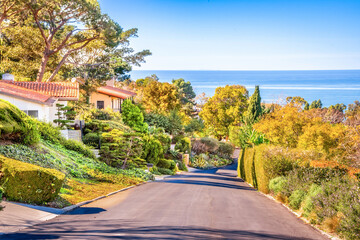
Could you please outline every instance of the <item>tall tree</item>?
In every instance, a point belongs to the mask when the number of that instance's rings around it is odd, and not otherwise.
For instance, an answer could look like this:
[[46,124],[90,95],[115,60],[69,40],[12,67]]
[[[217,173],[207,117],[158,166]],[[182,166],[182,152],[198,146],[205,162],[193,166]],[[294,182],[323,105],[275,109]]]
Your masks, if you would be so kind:
[[316,100],[313,101],[310,106],[310,109],[320,108],[321,110],[322,106],[322,103],[320,99],[316,101]]
[[245,114],[245,123],[249,125],[251,125],[262,115],[261,98],[260,93],[259,86],[255,86],[255,90],[253,94],[250,98],[249,101],[249,105],[246,113]]
[[176,87],[168,83],[163,83],[156,81],[151,81],[147,86],[142,89],[143,94],[142,101],[141,99],[143,105],[148,111],[152,111],[165,114],[169,113],[169,111],[180,108],[180,102],[178,93]]
[[224,87],[218,87],[215,91],[215,95],[206,102],[199,115],[204,121],[206,127],[214,130],[218,138],[225,137],[229,137],[229,130],[231,126],[240,125],[243,118],[243,113],[247,110],[248,104],[248,92],[245,87],[238,85],[233,85],[231,86],[227,85]]
[[38,82],[43,81],[45,71],[50,57],[55,54],[60,54],[62,57],[54,71],[46,81],[51,81],[71,54],[85,47],[92,41],[99,39],[103,39],[110,45],[117,41],[122,31],[121,27],[113,21],[106,15],[101,14],[99,5],[96,0],[56,0],[52,1],[40,0],[32,1],[28,0],[27,6],[44,42],[42,59],[37,77]]
[[195,92],[194,92],[191,84],[189,81],[185,82],[186,81],[182,78],[178,78],[180,79],[174,79],[173,78],[172,83],[178,90],[179,94],[181,98],[181,103],[184,104],[190,103],[194,104],[194,99],[196,96]]
[[[1,0],[0,3],[0,31],[7,26],[13,25],[14,21],[12,21],[14,17],[21,15],[25,15],[23,11],[27,8],[26,7],[21,0]],[[5,25],[4,22],[8,22]]]

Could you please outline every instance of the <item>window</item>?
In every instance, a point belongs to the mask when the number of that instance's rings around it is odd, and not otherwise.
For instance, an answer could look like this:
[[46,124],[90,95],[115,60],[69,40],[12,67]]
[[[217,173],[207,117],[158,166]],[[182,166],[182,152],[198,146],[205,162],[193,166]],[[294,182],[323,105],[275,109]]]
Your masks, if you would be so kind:
[[35,118],[38,118],[38,110],[26,110],[22,111],[24,112],[28,115]]
[[104,109],[104,101],[97,101],[97,109]]

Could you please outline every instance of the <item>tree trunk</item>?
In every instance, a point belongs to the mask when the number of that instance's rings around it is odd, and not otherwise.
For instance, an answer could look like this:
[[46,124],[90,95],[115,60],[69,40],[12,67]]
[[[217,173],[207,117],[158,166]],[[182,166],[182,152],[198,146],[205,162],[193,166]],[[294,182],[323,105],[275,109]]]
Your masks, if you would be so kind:
[[67,55],[66,53],[60,62],[57,66],[56,68],[51,75],[46,81],[47,82],[51,82],[53,79],[57,74],[61,67],[65,62],[67,58],[69,55],[69,53],[67,53]]
[[37,77],[37,82],[42,82],[44,75],[46,66],[49,59],[49,58],[48,54],[45,53],[43,57],[42,58],[42,59],[39,71]]

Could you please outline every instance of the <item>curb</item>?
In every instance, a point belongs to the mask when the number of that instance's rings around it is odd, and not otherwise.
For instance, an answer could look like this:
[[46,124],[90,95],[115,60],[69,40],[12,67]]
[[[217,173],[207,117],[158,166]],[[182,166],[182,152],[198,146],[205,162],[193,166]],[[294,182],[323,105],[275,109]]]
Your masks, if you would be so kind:
[[[341,240],[340,238],[333,236],[326,232],[320,229],[314,225],[310,223],[307,219],[303,218],[300,214],[294,211],[286,205],[283,203],[277,200],[272,196],[268,194],[266,194],[258,190],[253,186],[245,181],[243,182],[247,184],[251,187],[255,189],[258,193],[279,204],[280,204],[284,207],[290,212],[296,216],[297,218],[301,220],[305,223],[310,226],[317,231],[323,235],[327,237],[332,240]],[[242,179],[238,177],[236,177],[239,179]]]
[[81,202],[74,205],[69,206],[61,209],[62,211],[59,215],[67,213],[82,206],[96,201],[110,196],[120,192],[125,191],[132,188],[149,183],[154,182],[154,180],[150,180],[148,181],[147,181],[134,185],[118,190],[115,191],[105,195],[101,196],[98,197],[93,199]]

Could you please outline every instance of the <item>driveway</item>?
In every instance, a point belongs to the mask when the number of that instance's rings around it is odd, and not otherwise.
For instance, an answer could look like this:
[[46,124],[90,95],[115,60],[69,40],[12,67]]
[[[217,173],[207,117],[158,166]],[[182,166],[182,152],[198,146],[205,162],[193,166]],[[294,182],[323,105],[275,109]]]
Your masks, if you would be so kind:
[[293,239],[328,239],[310,226],[305,224],[281,205],[267,198],[236,177],[236,165],[232,165],[225,168],[187,173],[167,178],[161,181],[145,184],[86,205],[71,212],[13,234],[3,235],[3,239],[274,239],[278,240]]

